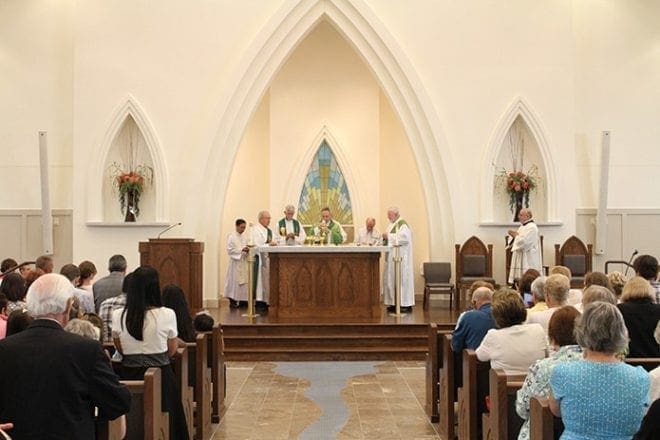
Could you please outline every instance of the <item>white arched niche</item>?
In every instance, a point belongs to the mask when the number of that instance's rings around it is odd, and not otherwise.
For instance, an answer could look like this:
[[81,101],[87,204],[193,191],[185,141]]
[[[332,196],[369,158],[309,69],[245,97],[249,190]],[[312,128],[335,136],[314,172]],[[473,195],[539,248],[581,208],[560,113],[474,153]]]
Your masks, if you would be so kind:
[[530,206],[537,221],[548,223],[557,222],[556,213],[556,191],[554,162],[540,120],[522,97],[518,97],[506,111],[498,124],[488,148],[482,168],[481,185],[481,224],[513,223],[513,214],[509,208],[509,198],[498,175],[504,170],[508,172],[516,169],[526,173],[535,167],[539,183],[536,189],[530,196]]
[[146,115],[133,97],[128,96],[115,110],[102,141],[99,153],[89,169],[88,223],[115,223],[122,222],[124,217],[121,212],[116,192],[113,188],[111,175],[113,163],[126,164],[127,146],[131,143],[137,154],[134,158],[135,164],[151,167],[153,171],[153,180],[145,190],[140,200],[140,214],[136,223],[159,223],[166,222],[166,202],[167,174],[157,137]]
[[[369,66],[402,124],[413,151],[422,183],[427,210],[430,244],[429,259],[450,258],[455,231],[453,212],[463,210],[461,198],[452,199],[450,195],[459,192],[454,182],[458,181],[448,145],[429,99],[414,69],[396,42],[365,3],[360,0],[302,0],[284,4],[262,29],[245,54],[228,87],[229,93],[218,106],[218,128],[209,152],[203,181],[209,183],[208,190],[200,202],[201,207],[219,206],[216,210],[207,210],[207,216],[193,216],[193,209],[187,213],[187,221],[197,223],[197,236],[206,238],[205,273],[218,273],[218,248],[221,244],[220,228],[206,226],[220,224],[223,208],[215,202],[225,199],[233,162],[246,127],[275,74],[290,54],[320,20],[326,20],[334,26]],[[206,277],[205,289],[213,295],[219,291],[218,284],[219,277]]]

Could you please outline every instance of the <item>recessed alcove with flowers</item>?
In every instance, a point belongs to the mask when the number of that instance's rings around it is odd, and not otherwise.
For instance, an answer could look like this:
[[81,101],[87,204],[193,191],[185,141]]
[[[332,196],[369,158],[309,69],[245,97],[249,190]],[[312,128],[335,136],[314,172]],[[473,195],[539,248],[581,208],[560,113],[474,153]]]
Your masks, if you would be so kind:
[[499,222],[513,221],[517,223],[519,211],[523,208],[530,208],[537,219],[546,218],[546,192],[543,159],[537,142],[528,125],[522,116],[518,115],[509,128],[504,137],[495,165],[497,171],[494,178],[494,204],[493,208],[495,220]]
[[109,149],[104,170],[103,189],[103,202],[104,220],[111,222],[122,222],[155,221],[155,203],[153,191],[154,167],[152,159],[143,134],[133,117],[129,114],[125,118]]

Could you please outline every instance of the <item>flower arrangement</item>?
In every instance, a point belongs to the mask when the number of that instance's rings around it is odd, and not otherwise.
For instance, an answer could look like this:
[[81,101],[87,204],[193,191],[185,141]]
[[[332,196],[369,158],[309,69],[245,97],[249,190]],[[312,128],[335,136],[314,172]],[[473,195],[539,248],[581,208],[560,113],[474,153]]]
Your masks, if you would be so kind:
[[153,168],[147,165],[139,165],[126,171],[117,162],[113,162],[110,166],[110,175],[112,180],[113,186],[117,192],[120,204],[121,212],[126,214],[126,221],[134,221],[140,212],[139,205],[140,198],[146,186],[152,183],[153,175]]
[[518,201],[524,202],[525,207],[529,207],[529,198],[530,192],[536,189],[538,185],[538,169],[534,164],[527,172],[517,171],[509,172],[503,169],[500,171],[499,178],[503,183],[503,185],[509,197],[509,205],[511,212],[516,212]]

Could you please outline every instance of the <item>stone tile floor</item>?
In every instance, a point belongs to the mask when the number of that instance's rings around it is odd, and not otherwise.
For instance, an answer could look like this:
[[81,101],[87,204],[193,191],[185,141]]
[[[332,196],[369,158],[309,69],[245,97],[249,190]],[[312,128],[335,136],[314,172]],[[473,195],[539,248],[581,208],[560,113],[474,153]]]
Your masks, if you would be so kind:
[[299,439],[304,440],[347,439],[439,439],[436,426],[430,423],[424,411],[425,373],[423,362],[285,362],[229,363],[227,371],[227,411],[220,424],[215,426],[214,439]]

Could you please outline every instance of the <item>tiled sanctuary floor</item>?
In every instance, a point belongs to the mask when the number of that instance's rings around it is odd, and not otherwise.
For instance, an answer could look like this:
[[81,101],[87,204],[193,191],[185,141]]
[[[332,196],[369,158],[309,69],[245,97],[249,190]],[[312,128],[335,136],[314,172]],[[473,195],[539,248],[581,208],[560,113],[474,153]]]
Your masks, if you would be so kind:
[[425,388],[425,372],[423,362],[384,362],[265,362],[251,363],[229,362],[227,373],[227,411],[220,424],[215,426],[214,440],[269,439],[300,439],[304,440],[347,439],[439,439],[435,426],[428,421],[423,408]]

